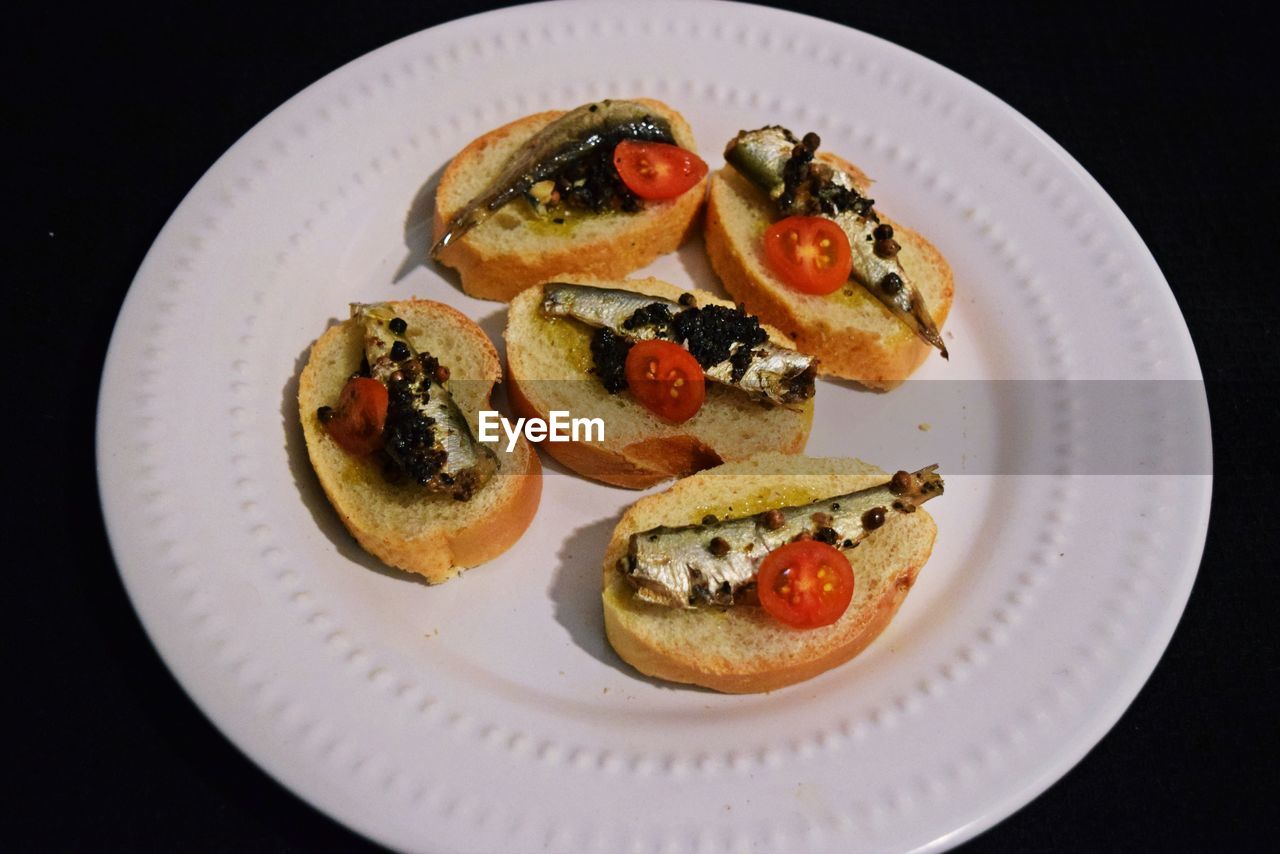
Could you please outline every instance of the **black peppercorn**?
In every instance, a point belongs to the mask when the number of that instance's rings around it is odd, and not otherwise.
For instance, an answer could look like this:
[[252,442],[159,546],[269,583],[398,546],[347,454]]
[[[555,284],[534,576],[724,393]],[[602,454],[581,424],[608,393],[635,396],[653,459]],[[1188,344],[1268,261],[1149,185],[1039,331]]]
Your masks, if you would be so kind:
[[406,321],[399,317],[394,317],[388,322],[388,327],[393,334],[402,335],[407,331],[407,325]]
[[865,512],[862,517],[862,524],[865,529],[869,531],[874,530],[880,527],[884,524],[886,516],[884,507],[874,507]]
[[708,547],[710,552],[715,556],[720,557],[728,553],[730,547],[728,542],[722,537],[715,537],[710,542]]
[[886,223],[882,223],[875,228],[873,232],[874,238],[877,240],[887,240],[893,238],[894,232],[892,226]]
[[777,509],[771,509],[759,515],[760,522],[767,530],[776,530],[784,525],[785,519],[781,511]]
[[317,418],[322,424],[330,421],[334,416],[334,411],[332,407],[328,406],[320,406],[317,411]]
[[891,238],[877,240],[874,244],[873,250],[878,257],[885,258],[895,257],[901,248],[899,243],[895,240]]
[[395,341],[390,352],[391,358],[396,361],[402,361],[409,358],[411,354],[407,345],[402,341]]
[[892,295],[896,294],[902,290],[904,285],[903,280],[895,273],[887,273],[881,280],[880,285],[881,289],[887,294]]

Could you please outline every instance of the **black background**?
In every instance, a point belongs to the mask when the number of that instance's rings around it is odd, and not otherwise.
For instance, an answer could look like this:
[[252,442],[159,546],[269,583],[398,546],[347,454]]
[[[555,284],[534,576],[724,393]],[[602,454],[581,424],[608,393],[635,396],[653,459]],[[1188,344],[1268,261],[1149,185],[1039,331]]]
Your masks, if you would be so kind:
[[[165,3],[58,7],[6,12],[4,135],[10,156],[5,210],[9,291],[19,296],[6,339],[11,364],[5,410],[12,457],[8,587],[6,705],[16,716],[5,757],[4,841],[27,847],[350,849],[367,844],[298,801],[238,753],[196,710],[159,661],[128,605],[107,546],[94,485],[92,430],[100,368],[118,307],[150,243],[182,197],[214,160],[269,111],[328,71],[395,38],[497,3],[316,2],[278,7],[229,0],[207,8]],[[994,92],[1064,145],[1111,194],[1149,245],[1186,315],[1208,381],[1215,437],[1216,493],[1205,557],[1187,612],[1154,675],[1119,723],[1079,765],[1034,802],[970,844],[973,850],[1262,849],[1276,832],[1276,705],[1274,455],[1271,450],[1277,426],[1276,162],[1274,46],[1267,44],[1260,7],[1199,5],[1194,16],[1086,2],[1048,13],[1023,2],[943,5],[798,2],[789,6],[868,31],[928,56]]]

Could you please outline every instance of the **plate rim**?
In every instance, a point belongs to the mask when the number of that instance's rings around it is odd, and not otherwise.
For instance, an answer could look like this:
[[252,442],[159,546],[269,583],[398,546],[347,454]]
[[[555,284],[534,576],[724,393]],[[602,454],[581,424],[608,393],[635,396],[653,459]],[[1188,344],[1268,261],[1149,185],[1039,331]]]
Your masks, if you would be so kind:
[[[295,93],[248,129],[202,174],[180,201],[151,244],[127,292],[114,325],[100,382],[95,425],[95,466],[99,487],[99,499],[110,547],[128,597],[150,642],[183,690],[211,724],[248,759],[313,808],[371,838],[388,843],[386,838],[329,810],[287,780],[287,774],[247,750],[241,740],[192,689],[186,667],[156,635],[154,624],[146,619],[130,577],[131,570],[121,561],[123,532],[113,523],[104,482],[104,457],[109,456],[113,441],[106,431],[105,418],[112,364],[123,358],[123,318],[138,314],[137,303],[150,267],[159,265],[159,250],[177,228],[177,220],[190,201],[206,190],[210,177],[241,153],[250,138],[301,97],[351,73],[351,69],[398,45],[453,27],[461,28],[480,19],[527,13],[525,5],[472,14],[403,36],[352,59]],[[970,838],[998,823],[1048,789],[1089,753],[1115,725],[1149,679],[1168,646],[1183,614],[1200,566],[1207,537],[1213,482],[1212,474],[1205,475],[1196,497],[1194,546],[1187,551],[1189,570],[1182,573],[1161,614],[1160,630],[1144,640],[1140,666],[1129,668],[1124,690],[1111,689],[1106,711],[1092,713],[1087,733],[1072,740],[1080,747],[1053,767],[1044,769],[1003,803],[924,847],[928,849],[946,848]],[[807,14],[734,2],[734,13],[797,18],[856,33],[879,43],[892,52],[906,53],[971,91],[981,93],[985,109],[996,109],[1012,119],[1058,158],[1087,189],[1089,197],[1126,225],[1127,235],[1142,251],[1137,260],[1152,263],[1164,285],[1159,294],[1181,321],[1177,328],[1197,381],[1204,379],[1190,332],[1168,282],[1145,241],[1104,188],[1066,150],[1020,112],[983,87],[929,58],[875,35]],[[534,7],[582,7],[582,0],[552,0]],[[682,6],[723,9],[728,3],[699,0]],[[595,4],[596,10],[624,7],[623,3]],[[1206,453],[1212,457],[1212,441],[1206,427]],[[1207,426],[1209,413],[1206,400],[1203,415]]]

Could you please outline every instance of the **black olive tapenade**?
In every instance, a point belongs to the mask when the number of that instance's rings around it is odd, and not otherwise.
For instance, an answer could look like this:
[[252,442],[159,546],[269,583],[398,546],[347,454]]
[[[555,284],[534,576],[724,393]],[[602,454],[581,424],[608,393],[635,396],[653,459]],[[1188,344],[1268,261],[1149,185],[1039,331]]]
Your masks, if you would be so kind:
[[418,359],[406,359],[398,372],[400,376],[388,383],[388,405],[383,437],[383,447],[390,458],[414,481],[425,487],[447,462],[447,453],[442,449],[435,448],[433,419],[422,417],[415,407],[415,388],[427,385],[440,367],[438,360],[428,353],[421,353]]
[[600,327],[594,332],[590,344],[590,348],[594,363],[594,371],[610,394],[616,394],[629,386],[625,376],[625,361],[633,342],[605,327]]
[[649,116],[638,122],[605,134],[594,151],[569,163],[553,178],[559,204],[586,213],[602,213],[614,211],[632,213],[643,209],[643,201],[630,190],[622,180],[613,161],[614,148],[623,138],[674,143],[669,134]]
[[622,327],[627,330],[635,330],[643,328],[652,328],[656,337],[667,339],[672,339],[675,335],[675,326],[673,316],[668,306],[662,303],[654,302],[638,309],[622,323]]
[[612,161],[613,146],[601,147],[591,154],[571,163],[553,179],[560,204],[582,212],[601,213],[613,211],[634,212],[641,210],[642,202],[622,181]]
[[[740,380],[750,362],[752,348],[768,340],[768,334],[760,325],[759,320],[740,309],[731,309],[721,306],[712,305],[699,308],[689,308],[675,317],[676,340],[686,341],[690,352],[705,370],[728,359],[733,367],[731,377],[734,382]],[[735,343],[741,345],[734,350]]]
[[[691,305],[673,314],[669,305],[655,302],[639,308],[620,325],[627,330],[651,330],[654,337],[683,343],[705,371],[727,360],[731,366],[731,378],[734,383],[742,378],[750,364],[754,348],[768,340],[768,333],[761,327],[758,318],[747,314],[741,306],[735,309],[714,305],[699,307]],[[593,334],[590,347],[594,363],[594,371],[611,394],[629,387],[625,375],[625,358],[634,342],[606,327],[600,327]]]

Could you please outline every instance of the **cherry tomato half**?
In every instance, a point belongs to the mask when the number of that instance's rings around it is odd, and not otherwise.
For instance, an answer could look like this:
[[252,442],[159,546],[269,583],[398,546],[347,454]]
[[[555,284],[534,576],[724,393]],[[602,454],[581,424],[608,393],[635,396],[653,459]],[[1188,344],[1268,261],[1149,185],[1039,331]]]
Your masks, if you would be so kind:
[[708,172],[707,164],[694,153],[675,145],[626,139],[618,143],[613,152],[613,162],[623,182],[635,195],[648,200],[663,200],[675,198],[696,185]]
[[638,342],[628,352],[624,367],[626,378],[632,393],[641,404],[659,417],[675,423],[681,423],[690,419],[698,412],[705,398],[705,383],[702,368],[693,355],[679,345],[666,340],[652,339]]
[[796,628],[814,628],[835,623],[847,609],[852,599],[855,581],[849,562],[842,552],[831,546],[815,540],[804,540],[786,544],[770,552],[761,564],[757,576],[757,592],[761,604],[770,615]]
[[848,280],[852,267],[852,256],[848,238],[844,232],[835,222],[822,217],[792,216],[777,222],[765,232],[764,241],[765,256],[771,270],[789,286],[804,293],[823,295],[831,293],[839,288]]
[[366,455],[380,448],[388,406],[388,392],[385,384],[368,377],[353,377],[347,381],[341,392],[338,403],[322,420],[327,431],[342,448],[353,455]]

